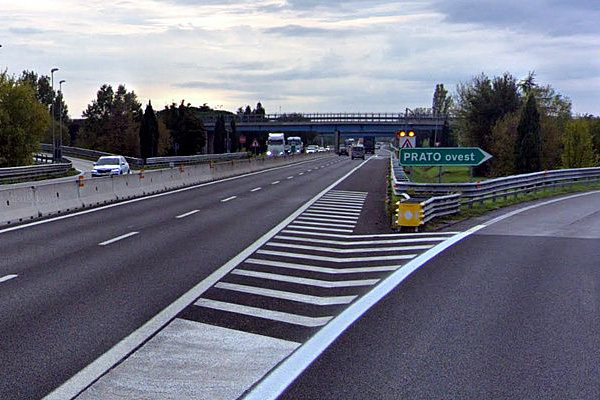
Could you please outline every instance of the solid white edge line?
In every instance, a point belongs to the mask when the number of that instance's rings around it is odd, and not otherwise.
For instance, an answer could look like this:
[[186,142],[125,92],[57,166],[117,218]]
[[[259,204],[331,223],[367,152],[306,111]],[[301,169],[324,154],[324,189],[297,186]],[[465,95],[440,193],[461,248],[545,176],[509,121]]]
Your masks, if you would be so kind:
[[10,274],[2,277],[0,277],[0,283],[2,283],[8,281],[17,277],[19,276],[16,274]]
[[99,243],[99,246],[105,246],[116,242],[130,237],[136,235],[140,233],[136,231],[134,231],[111,239],[103,242]]
[[134,351],[175,317],[186,307],[192,303],[211,287],[293,221],[322,196],[346,179],[368,162],[370,158],[361,163],[316,195],[293,213],[237,255],[231,259],[167,307],[95,360],[70,378],[43,398],[47,400],[60,400],[71,399],[78,395],[102,376],[111,368]]
[[237,198],[237,196],[231,196],[229,197],[221,200],[219,200],[223,203],[233,200]]
[[420,255],[382,281],[370,291],[352,304],[309,339],[273,370],[241,399],[245,400],[274,400],[328,347],[349,327],[366,312],[417,270],[430,260],[448,248],[486,226],[480,225],[452,237]]
[[179,219],[181,219],[190,216],[199,212],[201,210],[196,210],[198,209],[179,215],[174,218]]
[[256,175],[274,171],[279,169],[288,168],[301,165],[315,161],[314,159],[266,169],[245,174],[197,184],[183,188],[171,190],[164,192],[123,201],[118,201],[114,203],[103,206],[51,218],[11,227],[2,229],[0,229],[0,234],[48,223],[104,210],[154,198],[166,196],[217,184]]

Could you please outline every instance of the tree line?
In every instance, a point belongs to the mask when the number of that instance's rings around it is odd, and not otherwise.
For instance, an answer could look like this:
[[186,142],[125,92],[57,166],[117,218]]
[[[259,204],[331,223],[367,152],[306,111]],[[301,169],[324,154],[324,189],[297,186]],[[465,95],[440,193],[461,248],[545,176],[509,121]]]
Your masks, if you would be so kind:
[[[476,173],[480,176],[501,176],[562,168],[574,168],[599,166],[600,132],[600,119],[589,115],[579,116],[572,116],[572,104],[570,99],[560,94],[551,85],[540,85],[536,82],[535,73],[531,72],[525,79],[519,80],[509,73],[491,78],[484,74],[476,76],[469,82],[459,84],[457,92],[446,111],[455,113],[458,121],[455,130],[454,138],[460,145],[479,147],[491,153],[494,157],[491,161],[477,168]],[[434,98],[434,107],[444,98],[436,87]]]

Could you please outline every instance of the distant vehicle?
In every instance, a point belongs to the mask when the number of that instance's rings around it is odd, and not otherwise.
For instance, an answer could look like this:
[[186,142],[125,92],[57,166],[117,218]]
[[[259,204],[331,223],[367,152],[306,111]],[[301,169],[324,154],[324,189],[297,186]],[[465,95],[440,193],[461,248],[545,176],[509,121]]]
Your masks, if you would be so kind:
[[381,149],[383,144],[382,142],[377,142],[375,146],[376,149]]
[[318,148],[318,152],[323,152],[327,151],[325,147],[321,146],[319,147]]
[[351,159],[360,158],[365,159],[365,146],[361,144],[356,144],[351,147],[351,149],[350,153]]
[[350,150],[355,141],[354,139],[346,139],[344,142],[344,144],[340,146],[339,153],[337,154],[342,155],[350,155]]
[[304,148],[303,143],[300,137],[288,137],[287,141],[286,150],[289,154],[298,154],[303,152]]
[[129,164],[123,156],[101,156],[95,164],[91,172],[92,177],[117,175],[130,174],[131,170]]
[[318,152],[318,146],[316,145],[311,145],[307,146],[305,152],[307,153],[305,154],[316,153]]
[[373,137],[364,137],[362,142],[366,153],[374,154],[375,152],[375,138]]
[[285,156],[285,137],[284,133],[269,133],[267,143],[267,157],[276,157]]

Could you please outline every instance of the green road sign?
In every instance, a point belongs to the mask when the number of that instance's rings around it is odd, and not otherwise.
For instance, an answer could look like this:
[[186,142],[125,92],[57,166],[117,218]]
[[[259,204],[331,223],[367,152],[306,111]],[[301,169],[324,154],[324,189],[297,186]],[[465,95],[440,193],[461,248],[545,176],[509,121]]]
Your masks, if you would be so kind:
[[400,164],[407,166],[478,166],[493,156],[479,148],[463,147],[457,147],[455,148],[403,148],[400,152]]

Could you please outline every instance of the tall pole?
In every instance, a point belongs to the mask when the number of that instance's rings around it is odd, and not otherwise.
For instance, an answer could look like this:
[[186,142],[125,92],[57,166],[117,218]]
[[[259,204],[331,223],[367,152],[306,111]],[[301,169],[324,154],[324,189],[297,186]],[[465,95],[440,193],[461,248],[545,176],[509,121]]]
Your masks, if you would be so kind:
[[57,155],[56,151],[55,130],[55,97],[53,79],[54,72],[58,71],[58,68],[52,68],[51,71],[51,79],[52,99],[52,103],[51,107],[52,111],[52,140],[53,158],[53,162],[56,162]]
[[59,120],[60,128],[58,152],[59,159],[62,159],[62,122],[63,108],[62,110],[63,99],[62,84],[66,82],[65,80],[60,80],[59,83],[60,102],[59,107]]

